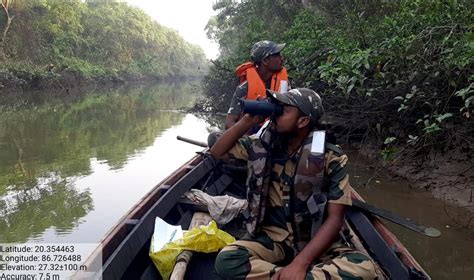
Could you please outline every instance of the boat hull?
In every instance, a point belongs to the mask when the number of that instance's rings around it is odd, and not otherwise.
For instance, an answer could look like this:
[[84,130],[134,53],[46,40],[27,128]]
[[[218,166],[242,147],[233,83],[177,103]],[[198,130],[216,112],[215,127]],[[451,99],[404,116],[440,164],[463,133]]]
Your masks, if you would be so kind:
[[[194,157],[161,182],[154,188],[132,209],[120,221],[104,238],[99,248],[92,254],[88,261],[92,261],[101,251],[103,266],[102,279],[157,279],[161,278],[148,255],[156,217],[160,217],[170,224],[181,225],[184,230],[188,228],[194,212],[202,209],[182,199],[183,194],[192,188],[201,189],[212,195],[228,194],[236,196],[244,196],[245,189],[243,185],[245,174],[243,168],[218,163],[210,157],[204,151]],[[360,243],[370,254],[380,267],[381,276],[390,279],[431,279],[428,275],[403,245],[384,225],[378,218],[351,207],[346,216],[346,223]],[[214,262],[215,254],[195,254],[189,264],[186,272],[185,279],[209,279],[218,278],[214,271]],[[224,229],[235,235],[242,233],[242,227],[236,227],[234,222],[234,227]],[[353,190],[353,197],[362,201],[362,198]]]

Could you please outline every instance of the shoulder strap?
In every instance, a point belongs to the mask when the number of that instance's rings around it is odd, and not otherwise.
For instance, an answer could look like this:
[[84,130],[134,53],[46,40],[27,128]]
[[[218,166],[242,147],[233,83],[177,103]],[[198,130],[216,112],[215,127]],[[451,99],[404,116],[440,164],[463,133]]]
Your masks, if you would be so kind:
[[334,152],[338,155],[342,155],[343,153],[342,149],[338,146],[327,142],[325,144],[325,148],[328,150],[330,150]]

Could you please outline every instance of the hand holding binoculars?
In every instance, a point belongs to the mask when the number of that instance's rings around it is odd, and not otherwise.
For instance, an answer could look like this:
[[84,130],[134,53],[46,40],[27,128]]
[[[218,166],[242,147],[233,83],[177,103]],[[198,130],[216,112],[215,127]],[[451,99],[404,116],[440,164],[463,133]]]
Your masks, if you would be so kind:
[[243,114],[247,113],[251,115],[257,115],[267,117],[272,116],[277,117],[283,114],[283,106],[279,104],[275,103],[268,99],[264,100],[248,100],[242,99],[240,103]]

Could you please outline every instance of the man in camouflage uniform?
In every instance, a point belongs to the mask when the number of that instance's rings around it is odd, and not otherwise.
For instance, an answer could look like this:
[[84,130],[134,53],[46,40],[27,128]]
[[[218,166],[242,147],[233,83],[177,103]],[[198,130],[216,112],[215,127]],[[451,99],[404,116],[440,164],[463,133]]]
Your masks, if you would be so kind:
[[[267,128],[252,136],[244,136],[250,127],[262,121],[262,117],[246,115],[223,134],[211,149],[211,153],[215,158],[227,160],[232,159],[246,160],[248,164],[247,195],[249,206],[247,229],[247,236],[224,248],[217,256],[215,266],[217,273],[227,279],[376,279],[374,264],[369,257],[343,244],[340,240],[339,233],[344,221],[345,206],[351,205],[348,177],[345,167],[348,159],[339,147],[328,143],[324,144],[324,133],[315,129],[323,111],[320,97],[311,89],[293,89],[280,95],[269,91],[270,99],[283,105],[283,114],[277,117]],[[311,206],[315,197],[327,199],[324,216]],[[322,135],[323,141],[313,141]]]
[[[244,80],[236,88],[229,107],[225,122],[225,128],[227,129],[236,123],[242,115],[240,103],[240,99],[255,99],[259,96],[265,97],[265,89],[271,89],[280,92],[286,92],[289,88],[287,71],[283,64],[283,59],[281,52],[286,44],[277,44],[271,41],[264,40],[255,43],[250,51],[251,57],[251,62],[247,62],[237,67],[236,74]],[[256,76],[253,80],[250,76]],[[257,86],[261,83],[261,89]]]

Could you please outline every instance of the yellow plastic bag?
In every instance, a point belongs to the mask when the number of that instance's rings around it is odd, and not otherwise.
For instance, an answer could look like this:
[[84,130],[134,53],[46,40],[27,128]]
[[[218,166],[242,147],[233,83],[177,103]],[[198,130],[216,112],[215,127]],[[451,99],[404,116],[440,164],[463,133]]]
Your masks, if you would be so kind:
[[202,226],[194,228],[189,231],[184,232],[183,237],[165,244],[163,248],[154,248],[153,241],[152,240],[149,254],[153,262],[159,271],[163,279],[169,279],[171,273],[174,267],[178,255],[184,250],[206,253],[216,252],[226,246],[234,242],[235,238],[224,231],[220,230],[217,226],[216,222],[213,220],[206,226]]

